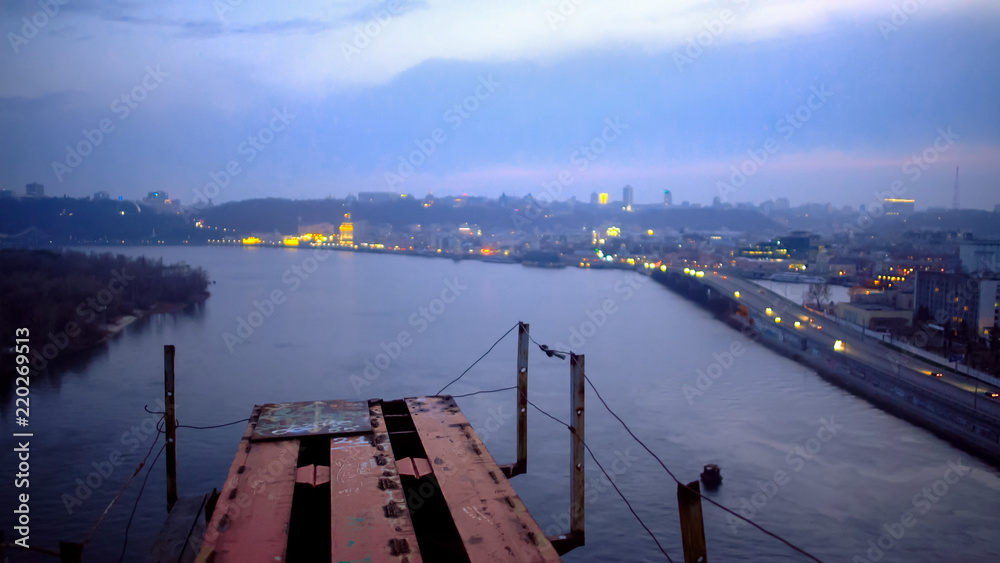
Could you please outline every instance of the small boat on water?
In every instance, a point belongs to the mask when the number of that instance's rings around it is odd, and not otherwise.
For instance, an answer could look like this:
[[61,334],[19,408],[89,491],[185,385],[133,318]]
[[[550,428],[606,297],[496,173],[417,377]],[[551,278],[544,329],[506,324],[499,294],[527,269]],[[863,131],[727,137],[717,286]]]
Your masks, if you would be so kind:
[[703,471],[699,477],[706,488],[713,489],[721,485],[722,480],[720,468],[715,464],[706,464],[703,469]]

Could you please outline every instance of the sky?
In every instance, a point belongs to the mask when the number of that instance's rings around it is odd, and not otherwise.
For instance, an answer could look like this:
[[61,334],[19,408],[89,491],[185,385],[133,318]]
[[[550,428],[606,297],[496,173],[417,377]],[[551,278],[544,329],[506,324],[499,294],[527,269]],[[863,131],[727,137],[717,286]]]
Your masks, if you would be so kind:
[[374,2],[204,0],[195,2],[98,2],[90,0],[6,0],[0,7],[0,187],[22,193],[27,182],[44,183],[46,195],[84,197],[101,190],[133,200],[157,189],[186,204],[211,199],[214,203],[262,197],[320,198],[377,190],[414,194],[523,195],[589,201],[592,192],[609,192],[619,199],[623,185],[634,186],[636,203],[660,203],[667,188],[678,203],[755,202],[786,196],[793,205],[811,202],[858,206],[889,196],[914,198],[918,208],[952,206],[957,166],[961,208],[993,209],[1000,201],[1000,4],[993,0],[679,1],[512,0],[494,3],[445,0]]

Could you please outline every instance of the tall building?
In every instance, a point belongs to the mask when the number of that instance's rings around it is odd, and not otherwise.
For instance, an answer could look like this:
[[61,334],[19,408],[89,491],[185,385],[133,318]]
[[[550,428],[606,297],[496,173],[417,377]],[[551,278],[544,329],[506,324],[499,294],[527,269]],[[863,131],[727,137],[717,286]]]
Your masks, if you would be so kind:
[[634,189],[631,185],[626,185],[623,189],[623,209],[630,212],[633,210],[634,196]]
[[44,197],[44,185],[37,183],[30,183],[26,185],[26,197]]
[[987,272],[1000,273],[1000,240],[987,240],[967,238],[960,241],[959,254],[962,270],[967,273]]
[[672,198],[672,194],[670,190],[665,188],[664,193],[664,206],[666,207],[670,207],[673,205]]
[[592,192],[592,193],[590,197],[590,203],[593,205],[598,205],[599,203],[599,196],[597,192]]
[[884,211],[886,216],[900,216],[905,217],[914,214],[914,199],[890,198],[884,198],[883,203]]
[[354,227],[351,221],[351,214],[349,213],[344,214],[345,221],[340,224],[339,229],[339,240],[340,244],[348,245],[352,245],[354,240],[353,235]]
[[934,322],[943,324],[950,321],[953,325],[962,321],[979,336],[984,336],[996,327],[1000,318],[1000,280],[993,278],[980,278],[962,274],[922,271],[918,271],[914,287],[914,313],[916,318],[928,317]]
[[609,200],[609,194],[605,192],[603,192],[599,194],[599,204],[602,205],[607,205],[607,204]]

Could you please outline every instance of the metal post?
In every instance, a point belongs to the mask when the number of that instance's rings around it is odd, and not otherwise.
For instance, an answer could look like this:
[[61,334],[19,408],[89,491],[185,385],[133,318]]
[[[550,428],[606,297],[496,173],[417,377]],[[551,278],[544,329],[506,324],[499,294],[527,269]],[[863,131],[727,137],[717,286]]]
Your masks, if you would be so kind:
[[585,370],[585,356],[570,353],[571,377],[571,418],[572,440],[571,496],[570,513],[570,534],[577,545],[584,545],[585,535],[584,515],[585,503],[585,461],[584,433]]
[[700,484],[697,480],[686,485],[677,484],[677,495],[680,517],[683,550],[685,563],[707,563],[707,552],[701,504]]
[[165,391],[165,410],[166,452],[167,492],[167,505],[168,513],[172,508],[178,499],[177,486],[176,461],[176,428],[175,405],[175,373],[174,369],[175,347],[171,345],[164,345]]
[[517,407],[518,411],[517,426],[517,460],[513,474],[521,474],[526,472],[528,423],[527,418],[528,369],[529,339],[529,325],[520,321],[518,333],[517,377],[518,393]]

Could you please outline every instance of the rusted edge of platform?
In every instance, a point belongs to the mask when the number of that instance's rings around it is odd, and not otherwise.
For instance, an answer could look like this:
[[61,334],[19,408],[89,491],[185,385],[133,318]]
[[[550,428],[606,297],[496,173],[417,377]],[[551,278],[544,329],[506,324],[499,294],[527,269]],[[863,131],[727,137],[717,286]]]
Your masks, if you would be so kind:
[[406,404],[467,553],[472,563],[501,561],[557,562],[561,559],[453,399],[449,396],[406,398]]

